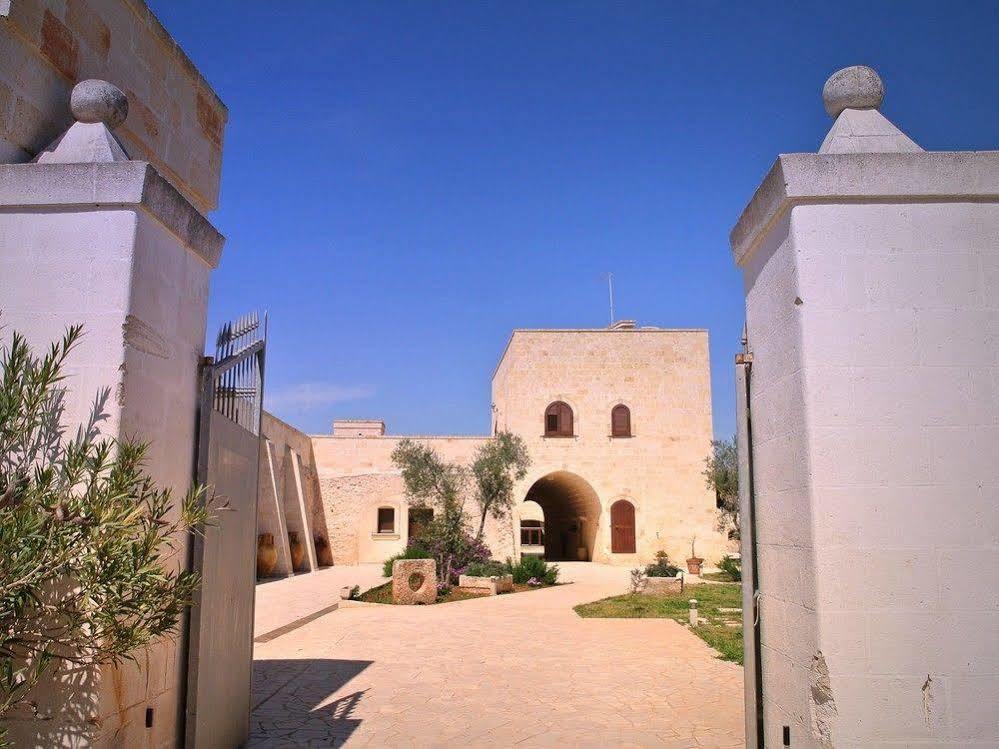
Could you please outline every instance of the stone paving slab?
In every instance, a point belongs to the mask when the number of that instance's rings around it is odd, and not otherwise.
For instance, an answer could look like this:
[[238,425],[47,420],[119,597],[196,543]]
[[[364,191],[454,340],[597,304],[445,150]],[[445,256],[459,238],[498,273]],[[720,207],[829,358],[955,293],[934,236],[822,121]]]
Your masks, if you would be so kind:
[[576,582],[551,589],[423,607],[406,607],[371,604],[351,605],[255,648],[254,691],[250,747],[625,747],[743,747],[742,668],[719,660],[707,645],[672,620],[582,619],[571,610],[573,605],[626,591],[628,571],[596,564],[572,563],[563,565],[566,578]]
[[384,582],[381,565],[367,564],[354,566],[333,566],[313,572],[264,581],[257,584],[254,614],[254,640],[265,637],[320,612],[330,610],[340,601],[340,589],[346,585],[359,585],[363,592]]

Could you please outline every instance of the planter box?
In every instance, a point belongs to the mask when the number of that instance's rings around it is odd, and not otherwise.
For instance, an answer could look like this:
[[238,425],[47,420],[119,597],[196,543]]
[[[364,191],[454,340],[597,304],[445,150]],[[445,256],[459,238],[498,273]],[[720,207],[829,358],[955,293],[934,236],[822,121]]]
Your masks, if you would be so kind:
[[646,595],[657,595],[680,594],[683,590],[683,577],[648,577],[646,586],[641,592]]
[[491,595],[513,591],[513,582],[512,575],[493,576],[488,577],[482,576],[461,575],[459,578],[459,587],[471,589],[487,589]]

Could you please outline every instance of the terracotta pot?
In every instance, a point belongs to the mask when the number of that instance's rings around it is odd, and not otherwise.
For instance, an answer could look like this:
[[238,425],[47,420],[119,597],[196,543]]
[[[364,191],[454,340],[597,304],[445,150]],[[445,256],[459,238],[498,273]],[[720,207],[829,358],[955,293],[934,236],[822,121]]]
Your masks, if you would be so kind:
[[294,571],[301,571],[305,556],[306,551],[304,546],[298,537],[298,532],[292,532],[288,533],[292,567]]
[[334,562],[331,549],[325,538],[317,535],[314,539],[318,565],[323,566],[332,566]]
[[273,534],[267,533],[262,533],[258,537],[257,559],[256,563],[257,567],[257,578],[266,578],[272,574],[277,562],[277,552],[275,547]]
[[691,557],[686,560],[689,575],[701,575],[701,567],[703,563],[703,558]]

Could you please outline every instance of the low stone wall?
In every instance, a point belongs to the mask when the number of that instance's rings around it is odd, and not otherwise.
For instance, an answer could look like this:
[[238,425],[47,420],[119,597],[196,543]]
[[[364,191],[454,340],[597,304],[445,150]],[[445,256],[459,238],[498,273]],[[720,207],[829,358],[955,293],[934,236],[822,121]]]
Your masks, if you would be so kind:
[[684,581],[682,576],[675,577],[648,577],[646,584],[640,592],[645,595],[661,595],[678,594],[682,593],[684,586]]
[[460,575],[459,580],[459,587],[471,589],[484,589],[489,591],[489,595],[495,595],[513,591],[513,575],[487,576]]

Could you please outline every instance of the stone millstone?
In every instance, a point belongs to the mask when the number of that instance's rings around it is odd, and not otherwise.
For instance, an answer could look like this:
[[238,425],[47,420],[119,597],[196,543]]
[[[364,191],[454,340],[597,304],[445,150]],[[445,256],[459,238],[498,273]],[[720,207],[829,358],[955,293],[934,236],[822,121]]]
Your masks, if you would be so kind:
[[393,563],[392,590],[393,603],[406,605],[419,604],[432,604],[436,601],[437,591],[436,561],[432,559],[410,559],[408,560],[397,560]]

